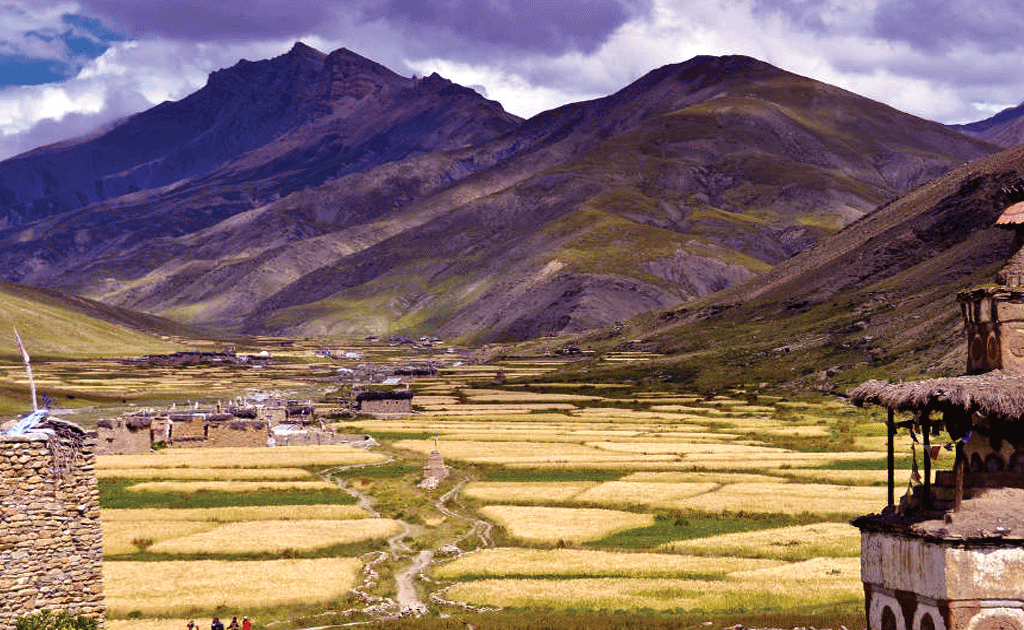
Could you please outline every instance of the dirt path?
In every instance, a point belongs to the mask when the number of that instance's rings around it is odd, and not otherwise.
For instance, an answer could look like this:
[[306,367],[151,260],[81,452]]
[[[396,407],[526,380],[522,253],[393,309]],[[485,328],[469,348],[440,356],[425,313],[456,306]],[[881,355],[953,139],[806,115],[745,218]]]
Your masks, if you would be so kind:
[[[433,560],[436,550],[424,550],[416,553],[409,566],[395,572],[396,600],[369,595],[366,590],[376,585],[379,574],[374,567],[389,558],[396,563],[416,552],[407,542],[414,537],[414,527],[406,521],[396,520],[402,529],[387,539],[388,552],[374,552],[364,556],[364,583],[352,590],[368,607],[363,611],[382,619],[411,614],[418,615],[428,614],[428,606],[420,597],[416,587],[416,582]],[[458,545],[467,539],[476,536],[481,547],[493,547],[491,535],[492,523],[456,512],[447,507],[448,503],[455,500],[469,480],[463,480],[441,496],[434,504],[435,508],[446,517],[471,522],[471,528],[467,533],[455,540],[439,547],[439,549],[455,547],[456,554]],[[396,457],[389,455],[387,461],[375,464],[342,466],[323,471],[319,474],[356,499],[358,506],[378,519],[382,516],[375,506],[374,498],[349,485],[345,480],[335,477],[334,473],[370,466],[385,465],[396,461]]]
[[396,574],[397,598],[401,614],[424,614],[428,612],[427,605],[420,599],[415,586],[415,578],[422,573],[430,563],[433,558],[434,552],[429,550],[424,550],[417,555],[413,562],[406,570]]
[[493,542],[491,538],[492,524],[486,521],[470,517],[453,511],[447,508],[446,504],[455,498],[469,480],[463,480],[450,490],[440,497],[435,506],[440,512],[446,516],[458,519],[470,521],[473,523],[471,530],[465,535],[450,544],[456,545],[475,534],[480,541],[482,547],[493,547]]

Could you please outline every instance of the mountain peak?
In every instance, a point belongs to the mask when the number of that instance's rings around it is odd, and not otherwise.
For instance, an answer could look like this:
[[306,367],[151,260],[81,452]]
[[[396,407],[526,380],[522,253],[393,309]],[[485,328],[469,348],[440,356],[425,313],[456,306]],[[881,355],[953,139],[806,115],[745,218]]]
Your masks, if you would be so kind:
[[285,55],[289,57],[305,57],[322,59],[326,57],[326,54],[314,48],[307,45],[301,41],[297,41],[290,50]]

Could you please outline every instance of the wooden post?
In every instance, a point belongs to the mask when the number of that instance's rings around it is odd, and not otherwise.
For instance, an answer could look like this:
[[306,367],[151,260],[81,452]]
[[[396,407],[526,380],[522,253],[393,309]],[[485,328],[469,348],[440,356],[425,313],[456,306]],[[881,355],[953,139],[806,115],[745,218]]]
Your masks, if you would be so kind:
[[887,465],[888,478],[888,506],[895,506],[895,475],[894,470],[895,466],[894,447],[894,439],[896,432],[894,420],[894,410],[889,407],[888,412],[887,426],[888,436]]
[[960,511],[963,496],[964,482],[964,476],[966,464],[966,458],[964,446],[961,440],[957,440],[955,447],[955,462],[954,466],[955,484],[954,511]]
[[924,466],[924,484],[923,507],[926,511],[932,509],[931,484],[931,466],[930,443],[931,424],[929,411],[925,410],[922,414],[921,419],[921,425],[923,434]]

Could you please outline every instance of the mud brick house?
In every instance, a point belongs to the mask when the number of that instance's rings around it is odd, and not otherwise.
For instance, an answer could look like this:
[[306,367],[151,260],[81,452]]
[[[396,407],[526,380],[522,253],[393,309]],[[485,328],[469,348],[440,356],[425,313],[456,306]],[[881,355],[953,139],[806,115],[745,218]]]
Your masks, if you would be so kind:
[[[868,381],[850,393],[855,404],[876,404],[888,410],[888,504],[880,513],[861,517],[852,522],[862,531],[862,573],[868,630],[1024,630],[1024,285],[1024,203],[1010,205],[998,223],[1016,230],[1018,250],[997,277],[998,284],[959,293],[966,331],[968,356],[965,376],[900,383]],[[917,453],[922,454],[923,474],[898,503],[895,496],[894,438],[899,428],[908,429],[915,442],[912,447],[916,469]],[[953,451],[953,469],[932,475],[931,461],[946,451]]]
[[362,413],[373,415],[407,415],[413,413],[412,405],[413,393],[408,390],[399,390],[395,391],[367,391],[361,392],[356,395],[357,410]]
[[16,618],[44,609],[64,610],[97,618],[102,622],[105,612],[102,579],[102,542],[95,463],[95,437],[76,425],[48,416],[46,411],[37,411],[16,422],[0,426],[0,628],[13,628]]

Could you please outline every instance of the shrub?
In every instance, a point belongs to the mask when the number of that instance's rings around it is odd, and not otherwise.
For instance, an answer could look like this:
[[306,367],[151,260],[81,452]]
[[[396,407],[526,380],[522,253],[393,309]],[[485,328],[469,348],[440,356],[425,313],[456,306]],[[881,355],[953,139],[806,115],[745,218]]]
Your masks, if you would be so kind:
[[95,630],[99,627],[97,619],[80,615],[74,616],[66,610],[55,613],[51,610],[46,609],[33,614],[22,616],[15,620],[15,630]]

